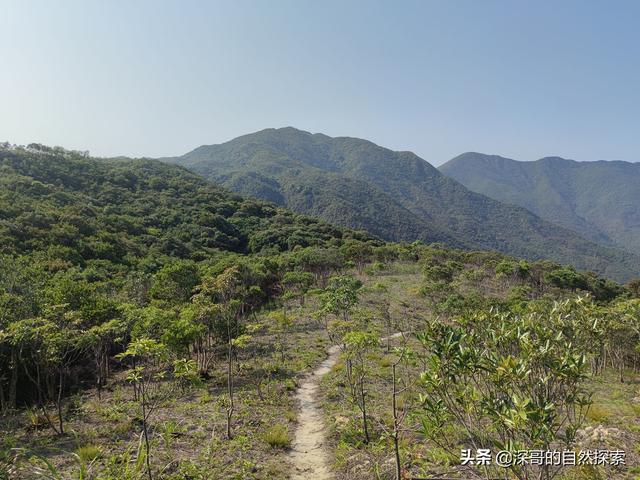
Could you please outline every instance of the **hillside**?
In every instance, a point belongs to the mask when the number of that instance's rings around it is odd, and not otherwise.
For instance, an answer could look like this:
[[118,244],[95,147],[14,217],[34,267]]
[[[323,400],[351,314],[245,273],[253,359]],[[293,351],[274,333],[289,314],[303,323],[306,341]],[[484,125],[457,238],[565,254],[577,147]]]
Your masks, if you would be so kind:
[[162,159],[185,167],[242,194],[271,201],[300,213],[311,214],[338,225],[365,229],[387,240],[417,240],[444,242],[452,246],[470,249],[491,249],[530,259],[548,258],[598,272],[620,280],[628,280],[640,272],[640,258],[612,248],[605,248],[570,231],[543,220],[524,208],[504,204],[469,190],[461,184],[445,176],[424,160],[409,152],[394,152],[365,140],[343,137],[333,138],[320,134],[312,134],[291,128],[265,130],[218,145],[202,146],[180,157]]
[[[49,354],[61,341],[55,337],[49,339],[34,319],[11,318],[0,341],[0,384],[8,392],[12,370],[18,373],[19,408],[0,410],[0,478],[27,480],[50,478],[101,480],[153,480],[216,479],[281,480],[336,478],[367,480],[374,478],[482,478],[472,467],[458,465],[456,458],[469,442],[465,428],[444,405],[437,413],[447,419],[445,431],[423,427],[440,425],[421,399],[428,394],[439,400],[426,383],[438,365],[434,352],[465,371],[449,371],[443,395],[456,394],[465,409],[473,401],[474,425],[482,425],[485,444],[497,449],[504,438],[539,438],[551,428],[539,429],[540,422],[556,428],[568,417],[561,407],[574,409],[581,395],[593,393],[591,410],[574,423],[580,448],[615,448],[627,451],[627,466],[598,465],[599,478],[626,479],[638,461],[635,399],[638,382],[634,344],[639,338],[630,319],[640,305],[615,284],[589,277],[604,295],[599,303],[573,297],[575,288],[561,283],[566,278],[582,279],[574,272],[549,265],[514,261],[497,254],[447,250],[419,245],[395,245],[374,248],[374,258],[386,260],[365,265],[362,275],[342,261],[338,274],[323,290],[319,285],[305,293],[288,284],[288,296],[271,295],[265,309],[255,309],[235,319],[239,325],[252,325],[250,337],[240,335],[231,365],[225,348],[230,337],[216,325],[216,317],[200,315],[201,308],[222,308],[221,303],[200,305],[200,297],[153,296],[139,309],[122,303],[108,312],[112,298],[83,294],[81,304],[66,312],[66,318],[82,318],[80,335],[58,318],[71,345],[61,343],[74,361],[65,363],[65,397],[37,405],[32,385],[20,369],[11,369],[10,357],[15,344],[28,354],[43,346]],[[140,398],[130,377],[135,365],[144,372],[157,364],[157,357],[140,355],[134,363],[116,354],[144,343],[169,350],[159,367],[164,374],[149,393],[155,407],[144,425]],[[491,398],[470,395],[464,390],[472,380],[463,374],[475,366],[474,377],[485,381],[490,390],[509,393],[498,411],[480,408]],[[395,476],[392,429],[391,400],[394,380],[403,387],[397,415],[403,419],[397,461],[406,476]],[[367,442],[348,364],[364,379],[370,438]],[[57,383],[57,361],[30,354],[24,365],[27,373],[40,367],[49,381]],[[203,356],[209,360],[201,375],[180,378],[171,366],[181,361],[202,364],[202,343],[209,345]],[[206,260],[198,265],[201,285],[191,282],[188,295],[221,279],[226,273],[212,277]],[[105,378],[91,368],[105,344],[111,366]],[[231,435],[227,435],[228,376],[232,372],[234,384]],[[68,283],[33,292],[45,311],[50,296]],[[85,317],[96,310],[110,313],[107,321],[87,328]],[[450,336],[465,343],[458,348],[440,349],[420,341],[443,342]],[[526,388],[542,392],[536,400],[522,405],[516,399]],[[152,276],[152,293],[167,282],[167,268]],[[615,353],[610,369],[600,370],[602,351]],[[571,441],[559,436],[552,438],[552,448],[561,450]],[[599,326],[600,315],[628,321]],[[354,335],[367,341],[362,348],[366,356],[354,348]],[[141,438],[147,424],[150,441],[147,455]],[[231,301],[245,301],[246,289],[241,287]],[[64,433],[59,431],[57,403],[61,405]],[[250,265],[260,259],[243,256],[240,265]],[[482,355],[486,363],[468,361],[472,354]],[[521,368],[535,368],[536,375],[520,375]],[[509,415],[526,419],[512,428]],[[255,279],[245,275],[241,285],[249,287]],[[565,365],[587,354],[588,362]],[[67,298],[78,297],[78,287],[67,292]],[[574,479],[569,466],[561,480]],[[624,382],[619,380],[618,364],[622,361]],[[401,351],[414,352],[408,359],[397,356]],[[595,428],[602,439],[586,435]],[[409,330],[417,335],[388,335]],[[447,455],[429,455],[441,447]],[[301,263],[294,274],[305,275]],[[98,375],[98,386],[88,382]]]
[[[227,192],[179,166],[148,160],[97,160],[80,153],[34,145],[24,148],[4,145],[0,155],[0,479],[175,480],[194,479],[293,480],[303,478],[403,478],[416,477],[480,478],[474,466],[452,466],[463,448],[481,435],[488,449],[527,442],[560,450],[575,446],[603,449],[605,435],[627,454],[629,466],[637,463],[638,432],[632,429],[637,386],[639,283],[626,286],[549,261],[528,262],[498,253],[450,249],[421,243],[387,243]],[[601,478],[625,479],[630,467],[597,466]],[[542,477],[541,467],[533,464],[511,469],[522,478]],[[467,387],[474,380],[485,388],[470,395]]]
[[556,157],[550,157],[531,162],[518,161],[498,156],[475,153],[466,153],[451,160],[440,167],[440,171],[463,184],[469,189],[500,201],[524,207],[545,219],[571,229],[594,241],[626,249],[636,254],[640,252],[640,164],[618,161],[579,162]]
[[85,265],[89,262],[130,266],[145,257],[152,258],[166,256],[198,260],[220,251],[243,253],[291,249],[298,245],[304,247],[352,237],[371,238],[367,235],[351,232],[253,200],[247,200],[213,185],[183,168],[151,160],[123,160],[99,161],[76,153],[35,146],[29,149],[3,148],[0,152],[0,254],[38,254],[44,260],[65,265]]

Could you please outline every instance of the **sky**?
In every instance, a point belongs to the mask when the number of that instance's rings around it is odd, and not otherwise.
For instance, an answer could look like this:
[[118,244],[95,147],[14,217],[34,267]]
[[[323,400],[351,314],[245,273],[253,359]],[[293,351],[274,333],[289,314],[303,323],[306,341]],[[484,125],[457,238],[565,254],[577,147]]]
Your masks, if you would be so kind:
[[640,1],[535,0],[377,1],[237,0],[229,1],[57,0],[0,0],[0,141],[24,144],[34,142],[88,151],[97,156],[170,156],[183,154],[200,145],[225,142],[237,136],[270,127],[290,126],[333,136],[361,137],[395,150],[411,150],[436,166],[467,150],[529,160],[551,155],[580,160],[614,159],[640,161]]

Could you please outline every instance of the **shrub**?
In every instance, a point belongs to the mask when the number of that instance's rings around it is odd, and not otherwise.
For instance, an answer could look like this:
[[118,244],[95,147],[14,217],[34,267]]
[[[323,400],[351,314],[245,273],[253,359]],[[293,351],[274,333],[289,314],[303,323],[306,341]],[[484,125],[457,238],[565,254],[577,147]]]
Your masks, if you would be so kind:
[[287,426],[280,424],[276,424],[267,430],[264,436],[264,440],[273,448],[287,448],[291,445],[291,440],[288,428]]

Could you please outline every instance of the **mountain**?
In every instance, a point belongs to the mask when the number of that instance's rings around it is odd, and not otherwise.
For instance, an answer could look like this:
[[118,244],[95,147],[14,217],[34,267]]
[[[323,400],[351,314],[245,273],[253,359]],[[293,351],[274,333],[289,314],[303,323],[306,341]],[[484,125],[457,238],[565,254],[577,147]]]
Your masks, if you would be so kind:
[[161,159],[185,167],[242,194],[270,201],[302,213],[316,216],[338,225],[364,229],[387,240],[443,242],[456,247],[471,249],[491,249],[530,259],[548,258],[598,272],[625,281],[640,272],[640,258],[626,252],[603,247],[569,230],[543,220],[522,207],[504,204],[488,197],[471,191],[411,152],[395,152],[361,139],[314,134],[290,128],[269,129],[240,137],[223,144],[202,146],[180,157]]
[[498,200],[526,208],[540,217],[576,231],[588,238],[601,243],[626,249],[640,255],[640,163],[612,161],[581,162],[555,157],[549,157],[531,162],[523,162],[497,156],[474,153],[466,153],[451,160],[439,168],[441,172],[453,178],[472,190]]
[[181,167],[152,160],[101,160],[90,158],[83,154],[35,145],[28,148],[2,147],[0,151],[0,255],[40,254],[43,261],[54,261],[61,268],[71,265],[86,267],[87,263],[119,265],[131,265],[143,258],[172,257],[196,260],[207,258],[219,251],[243,253],[292,249],[297,246],[336,244],[347,238],[372,239],[369,235],[346,230],[314,219],[295,214],[265,202],[246,199],[214,185]]

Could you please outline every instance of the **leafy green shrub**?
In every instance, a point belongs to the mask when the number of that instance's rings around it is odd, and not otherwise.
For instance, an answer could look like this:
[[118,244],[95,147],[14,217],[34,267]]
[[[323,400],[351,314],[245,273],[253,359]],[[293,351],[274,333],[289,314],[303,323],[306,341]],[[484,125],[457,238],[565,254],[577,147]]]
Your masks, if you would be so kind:
[[374,262],[374,263],[364,269],[364,273],[365,273],[370,276],[376,275],[375,274],[383,271],[386,270],[386,265],[381,262]]
[[294,380],[292,379],[286,379],[284,383],[285,390],[291,392],[296,390],[297,386]]
[[[417,336],[423,347],[421,363],[426,367],[420,377],[423,435],[452,450],[460,449],[446,428],[455,419],[465,417],[464,434],[468,443],[479,437],[487,447],[516,450],[537,446],[570,447],[589,409],[591,397],[585,385],[588,365],[584,345],[580,344],[584,331],[582,318],[590,313],[592,306],[581,298],[549,306],[540,305],[538,310],[517,314],[492,308],[465,315],[447,324],[433,320]],[[510,469],[518,478],[547,478],[548,467],[531,465],[511,465]]]

